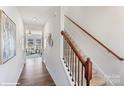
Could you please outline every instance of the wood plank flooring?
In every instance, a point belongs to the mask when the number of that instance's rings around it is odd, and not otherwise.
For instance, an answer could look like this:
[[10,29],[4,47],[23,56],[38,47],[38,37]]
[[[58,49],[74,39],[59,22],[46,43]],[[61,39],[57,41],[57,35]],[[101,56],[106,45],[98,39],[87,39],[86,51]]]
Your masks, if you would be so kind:
[[17,87],[18,86],[55,86],[55,84],[48,71],[47,70],[45,65],[42,61],[41,57],[36,57],[38,58],[33,57],[35,58],[28,58],[26,59],[26,63],[24,67],[21,75],[18,81]]

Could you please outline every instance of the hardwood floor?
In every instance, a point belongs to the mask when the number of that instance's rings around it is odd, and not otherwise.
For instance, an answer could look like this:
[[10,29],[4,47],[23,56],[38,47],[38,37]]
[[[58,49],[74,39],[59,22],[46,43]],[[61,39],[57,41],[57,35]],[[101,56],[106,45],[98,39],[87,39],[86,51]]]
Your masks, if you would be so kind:
[[55,84],[46,68],[45,64],[43,63],[41,57],[31,57],[33,58],[28,58],[26,59],[26,63],[24,67],[21,75],[19,80],[18,81],[18,85],[16,86],[55,86]]

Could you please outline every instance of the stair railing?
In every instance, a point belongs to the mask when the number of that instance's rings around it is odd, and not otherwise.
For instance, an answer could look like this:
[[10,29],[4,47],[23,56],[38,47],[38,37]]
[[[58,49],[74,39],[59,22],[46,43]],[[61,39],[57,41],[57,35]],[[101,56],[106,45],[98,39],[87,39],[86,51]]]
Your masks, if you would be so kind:
[[63,59],[69,73],[75,86],[81,86],[85,85],[88,86],[90,85],[90,81],[92,78],[92,63],[90,59],[90,58],[85,59],[82,55],[79,48],[72,39],[67,32],[63,31],[61,33],[63,37]]

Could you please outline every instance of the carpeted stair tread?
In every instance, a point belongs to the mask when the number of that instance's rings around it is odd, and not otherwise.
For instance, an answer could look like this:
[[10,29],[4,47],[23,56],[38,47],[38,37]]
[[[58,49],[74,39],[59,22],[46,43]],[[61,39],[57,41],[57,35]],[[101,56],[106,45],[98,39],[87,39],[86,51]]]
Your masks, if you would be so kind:
[[[106,83],[107,82],[103,79],[97,76],[95,78],[94,76],[90,82],[90,86],[104,86]],[[84,85],[86,85],[86,81],[84,81]]]

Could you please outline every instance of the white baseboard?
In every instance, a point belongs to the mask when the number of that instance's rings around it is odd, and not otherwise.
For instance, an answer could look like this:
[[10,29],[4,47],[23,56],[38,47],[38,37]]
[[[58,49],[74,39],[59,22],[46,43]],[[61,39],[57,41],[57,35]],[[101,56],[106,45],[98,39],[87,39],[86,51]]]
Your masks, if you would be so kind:
[[46,63],[45,59],[44,61],[42,61],[45,65],[47,70],[48,70],[49,73],[52,78],[52,79],[54,82],[56,86],[57,84],[53,76],[52,77],[52,72],[51,71],[46,64]]
[[[24,67],[25,63],[23,65],[22,63],[21,69],[20,69],[18,77],[16,82],[17,84],[20,77]],[[16,85],[15,84],[15,86],[16,86]]]

